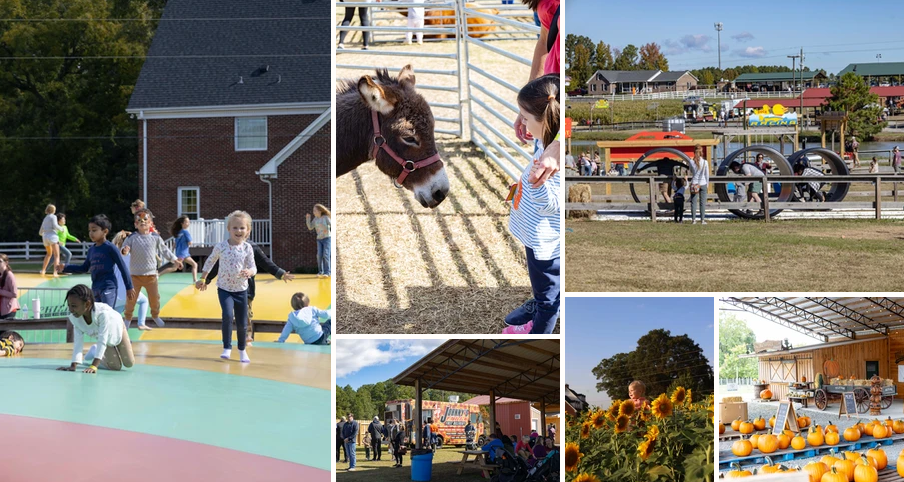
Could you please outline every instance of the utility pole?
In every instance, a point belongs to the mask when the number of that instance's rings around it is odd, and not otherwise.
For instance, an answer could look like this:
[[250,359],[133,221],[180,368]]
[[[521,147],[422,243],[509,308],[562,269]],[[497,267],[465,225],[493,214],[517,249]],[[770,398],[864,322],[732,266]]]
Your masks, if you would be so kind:
[[799,55],[788,55],[787,57],[792,59],[792,82],[791,86],[793,92],[793,88],[795,84],[796,59],[800,57]]
[[717,32],[718,42],[718,67],[721,74],[721,32],[723,29],[723,23],[719,22],[714,23],[714,27]]
[[803,82],[803,73],[805,57],[801,46],[800,53],[800,82],[801,86],[800,91],[800,106],[798,123],[799,125],[803,115],[803,93],[804,89]]

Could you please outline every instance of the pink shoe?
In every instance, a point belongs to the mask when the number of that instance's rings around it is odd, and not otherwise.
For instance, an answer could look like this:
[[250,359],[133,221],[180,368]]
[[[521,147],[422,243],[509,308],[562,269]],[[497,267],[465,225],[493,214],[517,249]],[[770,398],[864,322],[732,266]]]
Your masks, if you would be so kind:
[[511,334],[518,335],[529,334],[533,326],[533,322],[531,321],[527,323],[522,325],[510,325],[503,329],[502,334]]

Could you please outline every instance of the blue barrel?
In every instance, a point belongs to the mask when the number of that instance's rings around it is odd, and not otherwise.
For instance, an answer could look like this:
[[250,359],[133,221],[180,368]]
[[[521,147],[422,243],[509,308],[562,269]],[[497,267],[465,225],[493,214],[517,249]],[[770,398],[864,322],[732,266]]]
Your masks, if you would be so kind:
[[411,477],[412,481],[421,482],[427,482],[431,481],[432,469],[433,452],[419,455],[412,455],[411,462]]

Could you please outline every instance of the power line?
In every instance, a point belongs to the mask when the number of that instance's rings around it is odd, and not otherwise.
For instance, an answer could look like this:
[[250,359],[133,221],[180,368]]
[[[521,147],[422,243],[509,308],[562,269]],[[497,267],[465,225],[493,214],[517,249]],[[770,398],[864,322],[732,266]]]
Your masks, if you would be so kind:
[[197,59],[220,58],[269,58],[273,57],[284,58],[330,57],[332,53],[324,53],[322,54],[244,54],[222,55],[145,55],[123,56],[0,56],[0,60],[73,60],[96,59]]
[[333,18],[329,16],[323,17],[220,17],[173,18],[164,18],[160,17],[154,18],[0,18],[0,22],[32,23],[45,22],[92,22],[96,21],[113,22],[168,22],[191,21],[271,21],[294,20],[329,20]]

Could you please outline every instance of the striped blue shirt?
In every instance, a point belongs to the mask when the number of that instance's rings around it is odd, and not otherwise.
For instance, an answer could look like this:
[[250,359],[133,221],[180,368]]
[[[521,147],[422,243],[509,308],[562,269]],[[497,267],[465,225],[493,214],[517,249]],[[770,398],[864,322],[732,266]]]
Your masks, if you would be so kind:
[[[528,180],[533,162],[525,168],[520,178],[510,214],[509,227],[510,232],[525,246],[532,249],[537,260],[551,260],[559,257],[560,237],[560,205],[559,198],[561,179],[558,172],[552,176],[538,188],[534,188]],[[534,156],[534,161],[539,160],[544,148],[540,145]]]

